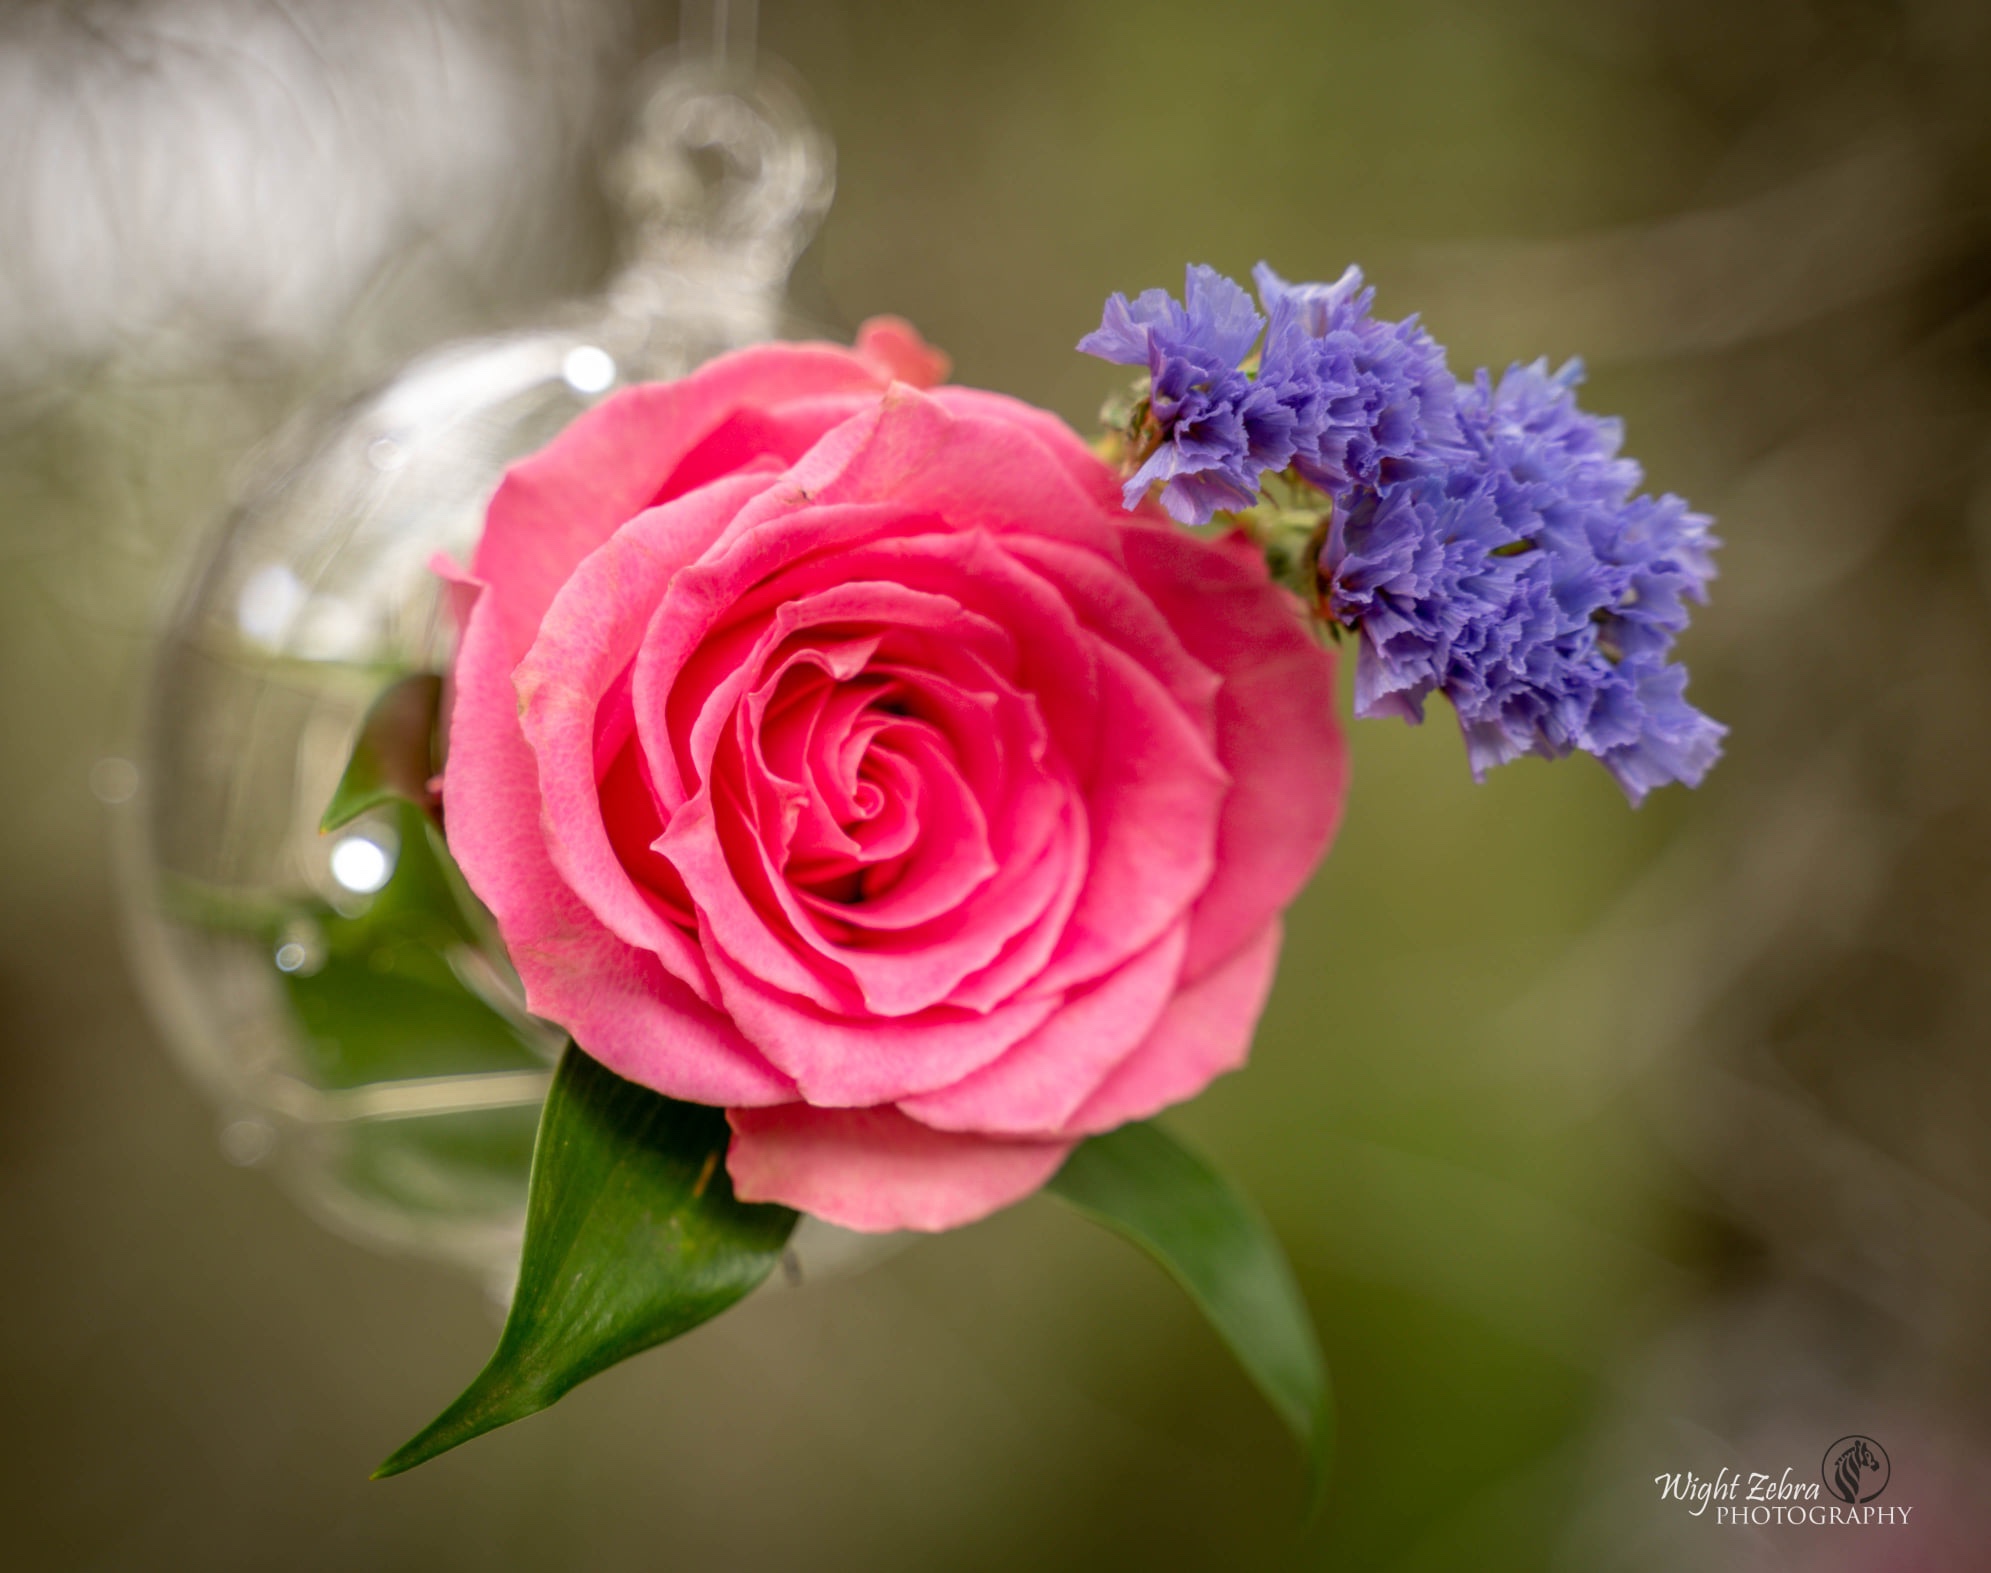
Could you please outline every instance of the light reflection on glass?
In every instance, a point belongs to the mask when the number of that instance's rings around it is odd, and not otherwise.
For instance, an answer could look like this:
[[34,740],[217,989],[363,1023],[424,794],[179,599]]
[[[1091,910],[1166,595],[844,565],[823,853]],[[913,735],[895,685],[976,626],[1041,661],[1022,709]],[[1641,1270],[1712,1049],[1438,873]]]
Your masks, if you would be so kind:
[[280,645],[293,619],[309,597],[305,587],[289,568],[279,564],[268,564],[255,570],[246,578],[237,597],[236,610],[237,621],[244,635],[256,643],[271,647]]
[[243,1167],[252,1167],[264,1162],[274,1150],[277,1138],[275,1129],[266,1121],[256,1116],[232,1120],[221,1129],[219,1141],[223,1154],[230,1162]]
[[93,795],[100,801],[108,805],[118,805],[128,802],[136,793],[140,784],[140,775],[136,766],[128,759],[112,756],[96,760],[89,770],[89,785]]
[[616,379],[617,367],[612,357],[605,351],[594,345],[580,345],[571,350],[562,361],[562,375],[567,384],[577,392],[590,395],[606,391]]
[[394,860],[386,848],[366,836],[354,835],[341,839],[334,847],[330,856],[330,868],[333,878],[347,890],[361,894],[372,894],[385,886],[393,872]]

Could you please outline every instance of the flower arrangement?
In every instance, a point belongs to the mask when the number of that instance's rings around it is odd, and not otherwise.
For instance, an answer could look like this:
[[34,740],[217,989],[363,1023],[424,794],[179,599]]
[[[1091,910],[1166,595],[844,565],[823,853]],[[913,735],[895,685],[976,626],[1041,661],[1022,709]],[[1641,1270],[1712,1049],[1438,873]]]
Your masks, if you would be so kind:
[[1190,268],[1182,295],[1113,296],[1080,349],[1141,372],[1090,446],[1053,415],[998,394],[946,384],[947,360],[895,318],[867,323],[854,345],[766,344],[725,355],[679,381],[618,391],[505,476],[469,563],[444,563],[461,629],[452,670],[403,679],[374,705],[325,824],[399,798],[418,805],[492,920],[533,1012],[569,1035],[537,1134],[519,1284],[495,1355],[458,1402],[380,1467],[389,1475],[552,1402],[580,1380],[718,1314],[769,1275],[802,1213],[858,1231],[950,1230],[1045,1188],[1152,1252],[1198,1302],[1321,1470],[1331,1429],[1327,1377],[1291,1272],[1257,1211],[1150,1118],[1243,1064],[1277,964],[1283,913],[1333,841],[1349,777],[1334,697],[1335,643],[1354,642],[1356,715],[1418,719],[1434,694],[1452,703],[1475,775],[1521,755],[1595,754],[1634,802],[1671,780],[1696,785],[1718,756],[1723,729],[1688,705],[1672,645],[1712,574],[1709,521],[1675,497],[1645,497],[1616,425],[1577,407],[1578,368],[1537,364],[1460,384],[1422,326],[1377,319],[1357,269],[1330,285],[1290,285],[1261,264],[1257,299],[1209,268]]

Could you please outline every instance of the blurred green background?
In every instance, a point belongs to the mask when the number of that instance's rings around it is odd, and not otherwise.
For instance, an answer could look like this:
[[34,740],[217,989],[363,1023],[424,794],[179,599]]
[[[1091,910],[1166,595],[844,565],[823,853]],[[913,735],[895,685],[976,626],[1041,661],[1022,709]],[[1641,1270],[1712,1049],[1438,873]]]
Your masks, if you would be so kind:
[[[245,455],[305,398],[365,386],[431,343],[522,319],[601,280],[613,241],[595,174],[639,60],[675,34],[674,6],[155,2],[0,12],[0,214],[15,237],[0,273],[0,848],[0,1261],[0,1559],[21,1568],[1410,1569],[1960,1568],[1984,1565],[1991,1381],[1991,952],[1991,10],[1970,0],[1544,0],[1287,5],[765,2],[761,43],[798,71],[839,151],[838,199],[794,283],[798,311],[837,330],[894,310],[954,354],[957,378],[1050,405],[1084,428],[1114,375],[1070,350],[1108,291],[1175,283],[1185,260],[1327,278],[1361,260],[1387,316],[1421,310],[1456,368],[1585,354],[1588,407],[1622,412],[1650,480],[1719,516],[1723,576],[1685,645],[1700,703],[1733,727],[1730,755],[1700,793],[1664,792],[1635,814],[1590,761],[1510,766],[1475,788],[1452,724],[1355,726],[1356,784],[1339,846],[1300,904],[1252,1066],[1171,1118],[1262,1200],[1317,1310],[1340,1398],[1342,1452],[1322,1520],[1299,1533],[1299,1475],[1275,1423],[1176,1290],[1124,1246],[1041,1199],[843,1279],[770,1295],[413,1475],[371,1486],[365,1472],[461,1386],[491,1345],[495,1316],[469,1279],[341,1241],[216,1148],[216,1115],[175,1072],[124,974],[96,760],[129,750],[148,637],[176,567],[220,515]],[[1913,1528],[1833,1537],[1718,1527],[1657,1499],[1656,1473],[1797,1469],[1849,1431],[1882,1439]]]

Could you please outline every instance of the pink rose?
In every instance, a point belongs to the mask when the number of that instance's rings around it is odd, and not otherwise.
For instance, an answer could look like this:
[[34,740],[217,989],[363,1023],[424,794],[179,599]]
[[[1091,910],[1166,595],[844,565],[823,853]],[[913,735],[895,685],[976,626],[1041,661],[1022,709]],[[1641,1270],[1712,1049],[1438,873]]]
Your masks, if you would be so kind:
[[1346,780],[1328,657],[1252,551],[1121,510],[1116,477],[1055,416],[985,391],[934,387],[946,365],[902,322],[870,323],[853,351],[821,344],[757,346],[678,381],[619,392],[505,477],[467,577],[476,590],[456,664],[444,791],[449,843],[495,916],[533,1008],[616,1072],[671,1096],[728,1108],[735,1189],[858,1229],[946,1229],[985,1215],[1044,1184],[1076,1141],[1187,1098],[1245,1059],[1280,945],[1280,914],[1327,848]]

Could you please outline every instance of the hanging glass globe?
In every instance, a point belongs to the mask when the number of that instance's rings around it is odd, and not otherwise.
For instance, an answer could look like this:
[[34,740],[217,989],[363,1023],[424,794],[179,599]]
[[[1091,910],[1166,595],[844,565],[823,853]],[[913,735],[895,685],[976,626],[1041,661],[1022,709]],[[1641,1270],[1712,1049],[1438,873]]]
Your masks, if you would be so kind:
[[502,471],[623,382],[679,377],[713,355],[779,333],[785,277],[827,206],[833,186],[831,148],[774,69],[745,70],[712,54],[667,60],[653,76],[631,140],[608,171],[628,227],[627,261],[602,297],[555,312],[543,326],[434,350],[370,397],[297,424],[274,447],[238,509],[203,547],[157,649],[123,861],[138,970],[170,1044],[221,1112],[223,1150],[240,1164],[271,1163],[316,1216],[360,1240],[446,1259],[482,1274],[501,1295],[515,1267],[535,1122],[563,1035],[530,1015],[488,919],[460,881],[432,822],[412,803],[375,808],[328,835],[319,827],[369,706],[396,680],[448,671],[456,628],[437,556],[467,563]]

